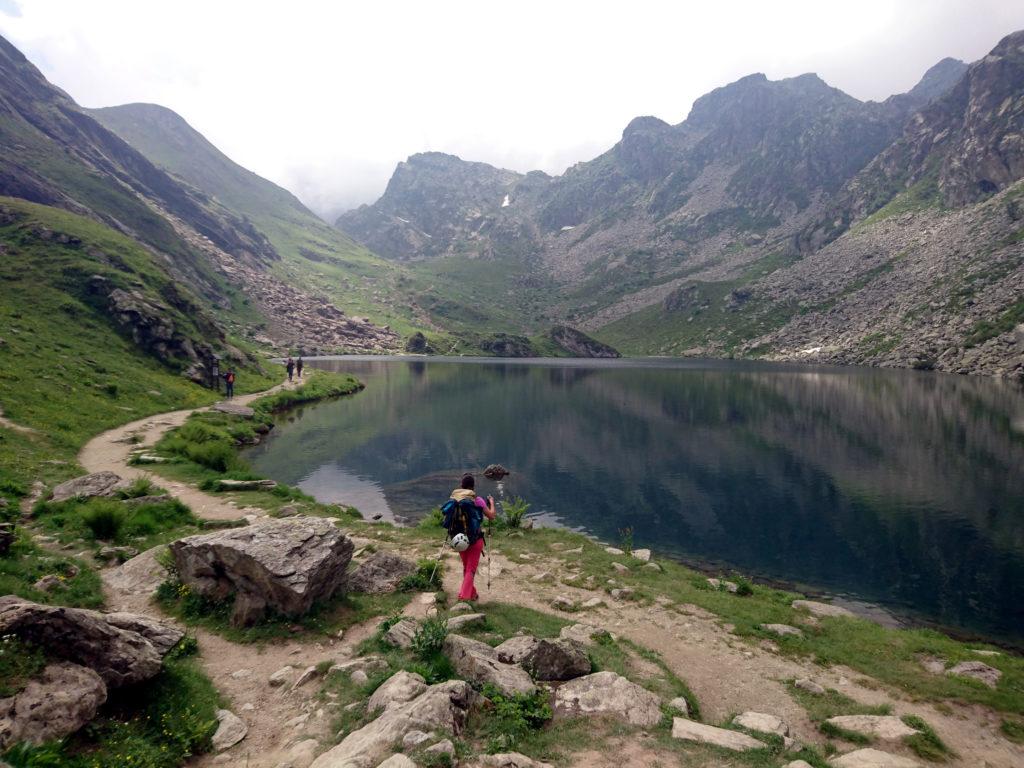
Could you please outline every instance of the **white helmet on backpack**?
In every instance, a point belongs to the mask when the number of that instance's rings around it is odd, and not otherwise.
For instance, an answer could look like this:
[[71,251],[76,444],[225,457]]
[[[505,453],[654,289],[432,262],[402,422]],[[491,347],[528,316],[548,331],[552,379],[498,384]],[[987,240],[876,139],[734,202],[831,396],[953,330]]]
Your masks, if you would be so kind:
[[464,533],[456,533],[451,539],[451,548],[458,552],[464,552],[469,548],[470,544],[468,536]]

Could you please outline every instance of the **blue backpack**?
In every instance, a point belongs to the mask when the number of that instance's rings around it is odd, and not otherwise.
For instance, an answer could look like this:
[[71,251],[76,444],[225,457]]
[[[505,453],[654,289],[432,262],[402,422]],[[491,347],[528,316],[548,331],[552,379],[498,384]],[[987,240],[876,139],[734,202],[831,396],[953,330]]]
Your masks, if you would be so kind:
[[442,515],[441,525],[448,531],[449,539],[459,533],[465,533],[472,544],[483,536],[481,530],[483,516],[480,508],[476,505],[474,500],[466,499],[460,500],[450,499],[441,507]]

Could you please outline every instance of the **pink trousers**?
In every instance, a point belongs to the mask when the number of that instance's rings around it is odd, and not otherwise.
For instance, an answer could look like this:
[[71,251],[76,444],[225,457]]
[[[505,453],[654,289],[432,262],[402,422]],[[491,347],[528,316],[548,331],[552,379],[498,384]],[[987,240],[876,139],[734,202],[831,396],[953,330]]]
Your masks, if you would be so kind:
[[459,553],[463,563],[464,573],[462,584],[458,596],[459,600],[478,600],[479,596],[474,585],[474,579],[484,547],[484,539],[480,538],[466,550]]

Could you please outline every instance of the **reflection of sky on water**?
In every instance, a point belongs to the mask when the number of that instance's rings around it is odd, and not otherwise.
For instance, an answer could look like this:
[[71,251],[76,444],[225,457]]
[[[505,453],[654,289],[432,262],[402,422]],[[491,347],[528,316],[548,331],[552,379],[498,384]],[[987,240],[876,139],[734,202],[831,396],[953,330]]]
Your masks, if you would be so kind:
[[357,396],[290,412],[266,442],[247,453],[258,472],[301,487],[320,499],[352,504],[369,516],[389,511],[401,520],[414,520],[445,500],[463,471],[498,462],[513,470],[501,489],[480,477],[479,493],[523,497],[531,503],[530,515],[617,543],[621,527],[632,526],[637,546],[650,546],[662,555],[828,590],[922,614],[951,625],[975,627],[1024,640],[1024,605],[1015,596],[1024,578],[1024,444],[1017,425],[1024,402],[1020,390],[1005,382],[906,372],[689,361],[543,362],[374,361],[317,362],[354,373],[368,384]]

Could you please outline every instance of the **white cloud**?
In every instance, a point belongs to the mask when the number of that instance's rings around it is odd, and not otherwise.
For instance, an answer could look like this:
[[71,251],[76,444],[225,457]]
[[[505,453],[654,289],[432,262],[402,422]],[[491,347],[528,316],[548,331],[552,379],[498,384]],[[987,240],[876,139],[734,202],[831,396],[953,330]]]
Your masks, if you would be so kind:
[[[880,98],[910,88],[928,66],[946,55],[972,60],[984,54],[1001,36],[1024,25],[1024,4],[995,0],[863,0],[855,4],[799,0],[771,3],[735,0],[714,3],[634,1],[615,3],[522,0],[518,3],[381,1],[376,3],[136,1],[23,0],[19,16],[0,14],[0,32],[21,48],[50,79],[87,107],[146,100],[172,107],[236,161],[288,187],[324,215],[376,198],[396,163],[412,153],[432,148],[524,171],[537,168],[556,173],[609,147],[632,117],[650,113],[674,123],[682,120],[698,95],[756,70],[776,79],[811,71],[859,98]],[[0,10],[20,7],[5,0]]]

